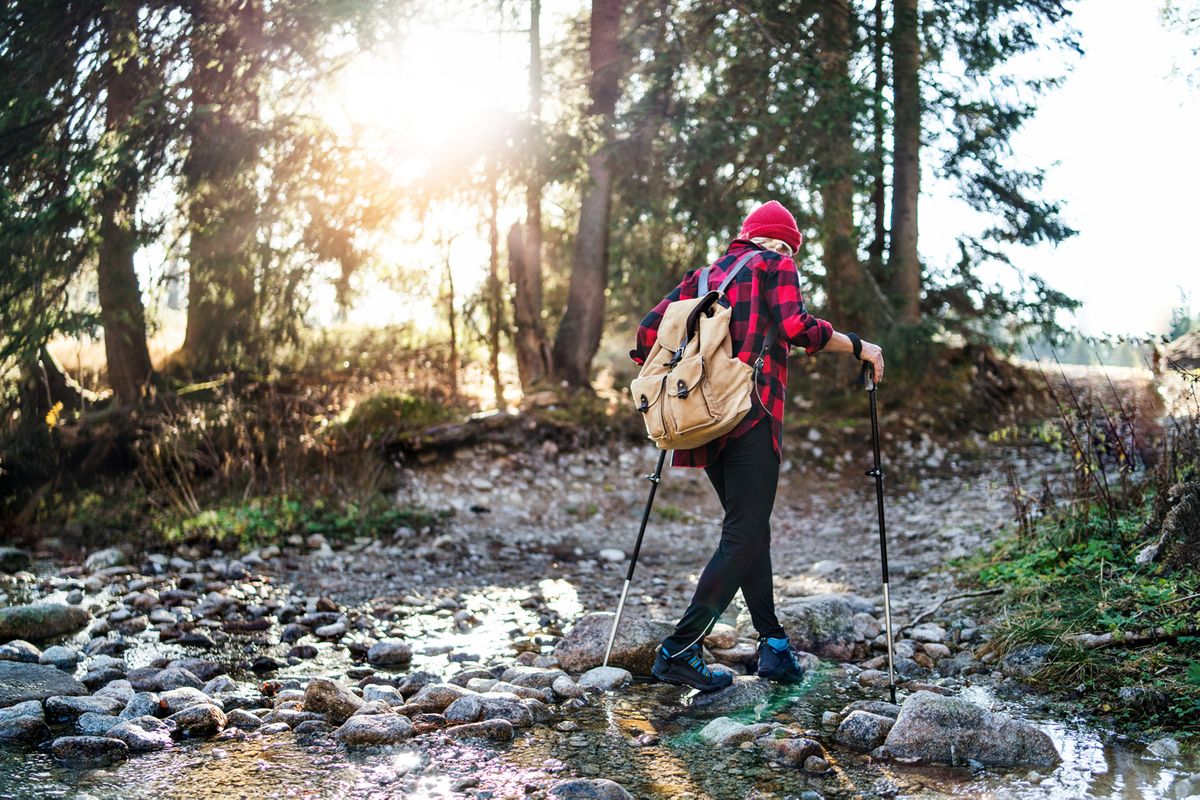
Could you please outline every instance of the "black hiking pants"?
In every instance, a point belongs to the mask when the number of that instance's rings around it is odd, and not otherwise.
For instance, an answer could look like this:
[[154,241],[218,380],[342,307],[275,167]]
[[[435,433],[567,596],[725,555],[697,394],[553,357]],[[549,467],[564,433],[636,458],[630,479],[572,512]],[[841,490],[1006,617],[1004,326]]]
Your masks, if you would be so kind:
[[787,636],[775,614],[770,553],[770,520],[779,476],[779,462],[773,448],[770,421],[765,417],[748,432],[728,442],[714,463],[705,468],[725,511],[719,544],[702,573],[690,605],[663,646],[669,656],[674,656],[706,635],[740,588],[759,638]]

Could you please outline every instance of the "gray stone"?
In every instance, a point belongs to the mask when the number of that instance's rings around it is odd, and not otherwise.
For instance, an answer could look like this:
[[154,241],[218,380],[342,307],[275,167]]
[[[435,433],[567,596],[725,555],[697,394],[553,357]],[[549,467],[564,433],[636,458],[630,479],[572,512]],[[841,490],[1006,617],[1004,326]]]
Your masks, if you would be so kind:
[[203,703],[189,706],[167,718],[174,723],[176,735],[191,738],[208,738],[224,730],[227,724],[227,719],[223,711],[216,706],[209,703]]
[[560,800],[632,800],[633,796],[619,784],[611,780],[605,779],[587,779],[580,778],[558,781],[550,790],[550,797]]
[[566,699],[570,699],[583,697],[586,693],[584,689],[577,684],[568,676],[564,674],[555,680],[552,686],[552,690],[559,698]]
[[421,706],[423,710],[441,712],[454,701],[464,696],[474,693],[467,689],[453,684],[439,683],[424,685],[413,697],[409,698],[408,703],[414,705]]
[[697,694],[691,699],[690,710],[694,715],[709,716],[720,716],[758,706],[766,702],[772,691],[771,683],[766,679],[755,676],[737,676],[729,687],[716,691]]
[[0,721],[4,721],[14,719],[21,717],[35,717],[39,719],[44,719],[42,704],[39,700],[29,700],[4,708],[0,708]]
[[43,741],[51,736],[51,731],[44,721],[40,716],[21,716],[16,718],[6,719],[0,719],[0,744],[33,744]]
[[698,733],[698,737],[702,740],[720,746],[736,746],[744,742],[753,741],[769,733],[775,727],[771,723],[743,724],[726,717],[718,717],[707,724]]
[[1053,646],[1049,644],[1038,644],[1022,647],[1012,651],[1005,655],[1001,662],[1001,672],[1007,677],[1020,679],[1029,678],[1045,666],[1053,650]]
[[105,715],[117,715],[126,705],[117,698],[99,695],[91,696],[54,696],[47,698],[44,702],[44,708],[46,717],[49,722],[73,722],[85,713],[90,712]]
[[342,724],[364,704],[364,700],[332,680],[321,678],[312,678],[305,689],[303,710],[324,715],[332,724]]
[[629,671],[618,667],[609,666],[607,667],[601,666],[590,669],[578,678],[577,683],[583,689],[597,688],[606,691],[613,691],[626,687],[632,683],[633,676]]
[[895,718],[879,715],[863,710],[854,710],[848,714],[838,727],[835,736],[837,742],[849,748],[868,753],[883,743],[895,722]]
[[[642,619],[625,612],[618,628],[609,664],[625,668],[637,675],[648,675],[654,662],[656,647],[674,630],[670,622]],[[602,664],[614,616],[613,612],[592,612],[579,619],[574,626],[555,646],[554,655],[563,669],[573,673],[580,673]]]
[[[814,654],[820,658],[849,660],[855,656],[855,644],[859,636],[855,628],[854,615],[862,609],[861,598],[847,594],[822,594],[786,600],[777,607],[777,616],[789,634],[792,645],[797,649]],[[748,635],[752,632],[752,625],[747,613],[738,618],[739,628]]]
[[169,667],[160,671],[154,678],[152,690],[163,692],[185,687],[202,689],[204,682],[197,676],[188,670],[180,667]]
[[941,643],[946,641],[947,637],[947,633],[945,629],[934,623],[923,623],[913,627],[909,632],[909,638],[917,642],[930,643]]
[[0,546],[0,573],[13,573],[29,569],[32,564],[31,556],[25,551],[15,547],[7,546]]
[[384,639],[371,646],[366,654],[368,662],[376,666],[395,666],[407,664],[411,661],[413,652],[412,646],[409,642],[399,639]]
[[86,557],[84,564],[85,569],[92,572],[95,572],[116,566],[120,566],[126,564],[127,560],[125,555],[119,548],[113,547],[93,552]]
[[18,639],[0,646],[0,660],[12,661],[24,663],[38,663],[41,655],[41,650],[31,643],[23,640]]
[[77,764],[98,765],[111,763],[125,758],[129,751],[125,743],[112,738],[95,736],[66,736],[55,739],[50,750],[56,759]]
[[408,718],[398,714],[355,715],[347,719],[335,732],[333,736],[349,747],[385,745],[394,744],[409,738],[413,734],[412,725]]
[[723,623],[716,623],[705,637],[704,644],[711,650],[733,648],[738,642],[738,631],[734,626]]
[[158,694],[151,692],[138,692],[133,695],[119,715],[125,719],[132,719],[144,716],[155,716],[162,711]]
[[454,723],[463,723],[476,722],[481,718],[483,711],[483,703],[479,695],[467,695],[456,700],[446,707],[443,713],[447,721]]
[[854,711],[861,710],[890,718],[894,720],[898,715],[900,710],[900,706],[886,701],[878,700],[858,700],[850,703],[841,711],[840,719]]
[[522,665],[518,665],[506,669],[500,676],[501,681],[508,682],[518,686],[541,689],[550,688],[555,680],[565,673],[560,669],[548,669]]
[[404,702],[404,698],[397,688],[393,686],[385,684],[369,684],[363,688],[363,699],[367,702],[383,702],[389,705],[402,705]]
[[142,716],[126,720],[108,730],[104,736],[124,742],[131,752],[146,752],[164,749],[172,745],[171,725],[152,716]]
[[256,715],[244,709],[234,709],[226,713],[227,723],[227,727],[232,727],[247,731],[254,731],[262,725],[261,719]]
[[514,727],[512,723],[504,719],[491,719],[482,721],[453,726],[445,729],[446,734],[455,738],[482,738],[500,741],[508,741],[514,738]]
[[21,639],[29,641],[43,641],[76,631],[87,625],[91,618],[89,612],[81,607],[54,603],[13,606],[0,609],[0,642]]
[[165,692],[159,695],[159,710],[166,715],[172,715],[191,706],[198,705],[207,705],[215,703],[213,699],[198,689],[190,687],[183,687]]
[[102,735],[122,721],[117,715],[101,714],[89,711],[81,714],[75,722],[76,731],[84,735]]
[[53,666],[69,673],[73,671],[81,659],[81,654],[73,648],[61,645],[55,645],[45,649],[38,660],[40,664]]
[[883,746],[891,758],[908,763],[957,765],[972,761],[988,766],[1003,767],[1026,766],[1055,766],[1061,759],[1050,737],[1031,725],[1000,713],[994,713],[960,698],[943,696],[926,691],[918,691],[907,699]]

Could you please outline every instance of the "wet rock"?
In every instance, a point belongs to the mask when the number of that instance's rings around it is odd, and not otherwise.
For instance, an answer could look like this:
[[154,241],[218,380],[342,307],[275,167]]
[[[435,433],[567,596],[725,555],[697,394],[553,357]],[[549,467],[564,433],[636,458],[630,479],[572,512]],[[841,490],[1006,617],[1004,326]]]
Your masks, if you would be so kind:
[[744,742],[753,741],[769,733],[774,726],[770,723],[760,723],[751,725],[743,724],[726,717],[718,717],[707,724],[697,734],[701,740],[721,746],[736,746]]
[[459,698],[446,707],[443,713],[447,721],[453,724],[458,724],[478,721],[481,717],[483,712],[483,702],[479,695],[472,694]]
[[1055,766],[1061,759],[1050,737],[1031,725],[1003,714],[990,712],[961,698],[946,697],[925,691],[918,691],[907,699],[884,744],[888,756],[907,763],[963,764],[969,760],[988,766],[1002,767],[1025,766]]
[[887,717],[893,720],[898,716],[900,710],[900,706],[886,701],[878,700],[859,700],[852,702],[845,707],[839,716],[839,721],[852,712],[858,710],[866,711],[870,713]]
[[412,646],[409,642],[399,639],[384,639],[371,646],[366,654],[368,662],[376,666],[397,666],[406,664],[411,661],[413,652]]
[[560,669],[547,669],[521,665],[508,668],[500,675],[500,680],[519,686],[541,689],[550,688],[554,680],[565,673]]
[[319,638],[332,639],[337,639],[344,635],[347,631],[347,625],[343,622],[336,622],[331,624],[317,627],[314,631],[314,635]]
[[54,696],[47,698],[44,702],[44,709],[47,720],[51,722],[74,722],[82,715],[88,712],[107,715],[116,715],[124,708],[125,704],[116,698],[97,695],[91,696]]
[[852,615],[852,624],[857,634],[867,641],[873,640],[883,632],[883,626],[873,615],[863,612],[859,612]]
[[632,800],[633,796],[619,784],[607,779],[580,779],[559,780],[550,790],[550,797],[560,800]]
[[803,764],[803,770],[807,772],[818,773],[823,773],[829,770],[828,764],[825,759],[820,756],[814,755],[806,758]]
[[322,720],[309,720],[300,723],[293,728],[294,733],[298,736],[310,736],[323,735],[331,732],[335,730],[333,726]]
[[448,720],[441,714],[424,713],[415,715],[412,720],[414,734],[421,734],[443,729],[448,724]]
[[213,699],[199,690],[189,687],[182,687],[160,694],[159,699],[159,708],[161,713],[169,716],[194,705],[208,705],[213,703]]
[[289,623],[281,630],[281,641],[288,644],[293,644],[309,634],[311,631],[308,627],[297,623]]
[[397,714],[351,716],[335,731],[334,736],[348,747],[370,746],[394,744],[407,739],[413,734],[413,726],[408,718]]
[[716,662],[733,665],[748,666],[757,662],[758,658],[758,650],[757,646],[748,642],[737,642],[732,647],[723,649],[717,648],[711,650],[712,655]]
[[0,708],[0,721],[4,721],[14,719],[21,717],[35,717],[41,720],[44,716],[41,702],[34,700],[27,700],[5,708]]
[[757,706],[767,701],[772,689],[770,682],[766,679],[755,676],[737,676],[729,687],[716,691],[698,694],[692,698],[689,708],[692,714],[704,716],[714,716],[723,715]]
[[[854,623],[854,615],[861,610],[862,599],[850,594],[822,594],[786,600],[777,607],[777,615],[781,623],[787,630],[792,643],[796,649],[812,653],[821,658],[849,660],[855,655],[855,646],[858,636]],[[739,628],[749,634],[752,629],[748,614],[739,617]]]
[[455,738],[482,738],[500,741],[508,741],[514,738],[514,727],[511,722],[504,719],[490,719],[484,721],[452,726],[445,729],[446,734]]
[[441,683],[441,677],[437,674],[426,671],[418,671],[406,675],[399,683],[397,687],[402,694],[406,697],[412,696],[426,686],[434,684]]
[[452,684],[434,683],[425,686],[407,701],[411,705],[420,707],[424,710],[440,712],[457,699],[473,693],[463,687]]
[[633,676],[629,671],[618,667],[609,666],[609,667],[600,666],[591,669],[581,675],[577,681],[578,686],[584,689],[596,688],[605,691],[614,691],[626,687],[632,683]]
[[1016,649],[1005,655],[1001,662],[1001,671],[1005,677],[1021,679],[1028,678],[1044,667],[1049,659],[1053,646],[1049,644],[1037,644]]
[[225,675],[221,675],[207,682],[201,687],[201,691],[209,696],[213,696],[231,692],[237,691],[238,687],[235,681]]
[[178,667],[169,667],[162,670],[155,676],[151,690],[163,692],[185,687],[201,689],[204,683],[198,676],[186,669]]
[[91,618],[89,612],[81,607],[54,603],[12,606],[0,609],[0,641],[6,642],[15,639],[21,639],[29,641],[43,641],[76,631],[87,625]]
[[152,716],[139,716],[119,723],[106,731],[105,736],[123,742],[131,752],[146,752],[164,749],[172,745],[171,731],[173,726]]
[[83,567],[90,572],[96,572],[113,567],[125,565],[128,561],[125,555],[119,548],[113,547],[93,552],[86,557]]
[[[579,619],[574,626],[555,646],[554,655],[562,667],[569,672],[580,673],[602,664],[614,616],[613,612],[592,612]],[[625,612],[618,628],[609,664],[625,668],[638,675],[649,675],[655,658],[655,651],[660,641],[671,633],[673,626],[670,622],[641,619]]]
[[770,759],[792,767],[801,768],[810,756],[821,756],[824,752],[820,744],[813,739],[802,737],[797,738],[775,739],[766,738],[758,740],[765,756]]
[[111,728],[122,722],[118,716],[91,712],[85,712],[79,716],[75,723],[76,730],[82,735],[103,735]]
[[18,548],[9,546],[0,546],[0,573],[13,573],[29,569],[32,564],[32,558],[27,552]]
[[41,650],[31,643],[19,639],[0,646],[0,660],[11,661],[23,663],[40,663]]
[[70,673],[74,671],[82,656],[78,651],[70,647],[59,645],[54,645],[43,651],[38,660],[39,664],[52,666]]
[[491,690],[499,681],[493,678],[472,678],[465,683],[467,689],[477,692],[485,692]]
[[869,752],[882,744],[895,722],[894,718],[876,714],[863,710],[856,710],[849,713],[841,723],[836,731],[835,740],[846,747],[864,752]]
[[80,682],[93,691],[115,681],[124,679],[125,673],[122,668],[115,666],[105,666],[90,670],[80,678]]
[[1167,761],[1172,761],[1180,756],[1181,749],[1179,743],[1174,739],[1170,737],[1163,737],[1152,742],[1147,746],[1146,750],[1149,755],[1155,759]]
[[256,715],[244,709],[234,709],[226,713],[227,722],[226,723],[227,727],[233,727],[248,731],[254,731],[262,725],[261,719]]
[[82,765],[100,765],[112,763],[125,758],[128,753],[128,748],[124,742],[111,738],[95,736],[66,736],[55,739],[51,747],[52,754],[59,760]]
[[304,710],[324,714],[333,724],[340,724],[361,708],[364,700],[353,692],[331,680],[324,678],[314,678],[309,681],[304,693]]
[[204,703],[189,706],[167,718],[174,723],[176,735],[191,738],[208,738],[224,730],[227,724],[227,718],[223,711],[216,706],[209,703]]
[[0,744],[32,744],[40,742],[52,736],[50,730],[41,716],[39,707],[38,715],[26,715],[9,718],[0,719]]
[[358,715],[379,714],[394,713],[391,704],[380,701],[368,701],[363,703],[353,714]]
[[568,676],[564,674],[555,680],[552,686],[553,692],[560,698],[565,699],[580,698],[587,694],[585,690],[577,684]]
[[156,693],[150,692],[137,692],[127,702],[125,708],[120,712],[119,716],[125,719],[131,719],[143,716],[155,716],[161,712],[160,699]]

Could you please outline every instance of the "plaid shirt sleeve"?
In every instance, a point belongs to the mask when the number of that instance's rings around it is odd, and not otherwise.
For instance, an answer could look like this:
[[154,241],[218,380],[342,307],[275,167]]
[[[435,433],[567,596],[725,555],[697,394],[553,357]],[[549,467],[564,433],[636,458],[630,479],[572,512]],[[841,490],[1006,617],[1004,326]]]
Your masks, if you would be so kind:
[[780,336],[793,346],[804,348],[807,355],[811,355],[822,349],[832,337],[833,329],[830,323],[809,314],[804,305],[799,285],[798,273],[793,261],[787,257],[775,260],[774,268],[769,270],[767,285],[767,300],[772,315],[779,324]]
[[644,363],[655,343],[657,338],[657,332],[667,306],[681,298],[684,285],[691,276],[690,272],[680,284],[663,298],[640,322],[637,332],[635,348],[629,351],[630,358],[640,366]]

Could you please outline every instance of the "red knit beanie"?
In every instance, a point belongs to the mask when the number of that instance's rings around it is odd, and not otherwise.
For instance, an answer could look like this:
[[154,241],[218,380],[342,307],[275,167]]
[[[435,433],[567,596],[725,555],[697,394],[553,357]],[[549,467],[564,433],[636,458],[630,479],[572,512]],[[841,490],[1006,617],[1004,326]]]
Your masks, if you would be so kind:
[[791,213],[777,201],[772,200],[755,208],[746,218],[742,226],[741,234],[744,238],[765,237],[777,239],[787,243],[794,251],[798,249],[802,241],[802,237],[795,219]]

